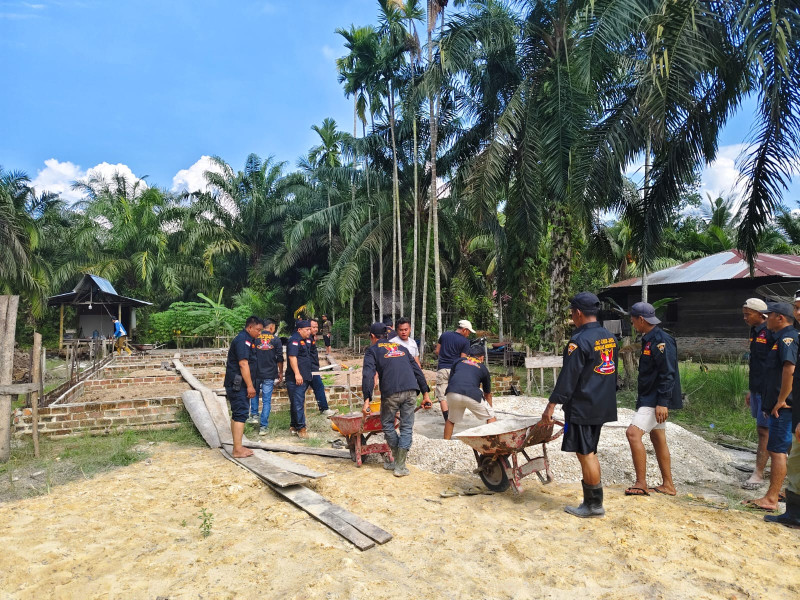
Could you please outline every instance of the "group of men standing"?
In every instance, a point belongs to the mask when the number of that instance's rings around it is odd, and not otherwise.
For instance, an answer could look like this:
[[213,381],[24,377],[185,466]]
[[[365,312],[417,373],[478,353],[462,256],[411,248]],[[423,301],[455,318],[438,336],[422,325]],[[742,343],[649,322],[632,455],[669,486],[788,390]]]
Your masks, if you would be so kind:
[[[245,423],[260,424],[259,435],[266,435],[268,431],[272,396],[275,386],[285,381],[290,401],[290,433],[302,438],[308,437],[305,414],[305,396],[307,388],[312,387],[320,412],[328,416],[334,413],[328,405],[322,380],[318,373],[320,366],[316,342],[319,325],[318,319],[298,320],[293,333],[286,343],[286,369],[284,377],[284,352],[281,340],[276,333],[277,323],[269,318],[264,320],[252,315],[247,320],[244,328],[232,341],[227,358],[224,385],[231,407],[234,456],[239,457],[249,456],[252,452],[242,446],[241,442]],[[259,398],[261,402],[261,410],[259,414]],[[326,344],[331,342],[329,334]]]
[[746,489],[758,489],[764,482],[764,472],[768,459],[771,464],[769,483],[765,496],[744,502],[752,507],[771,512],[777,511],[784,479],[788,481],[785,495],[786,511],[781,515],[766,515],[764,520],[794,527],[800,527],[800,400],[795,396],[800,396],[800,370],[795,368],[798,358],[798,333],[794,326],[795,319],[800,317],[800,290],[795,295],[793,305],[786,302],[766,302],[757,298],[750,298],[744,304],[742,310],[744,320],[750,327],[749,388],[745,401],[755,419],[758,433],[758,447],[754,472],[741,486]]

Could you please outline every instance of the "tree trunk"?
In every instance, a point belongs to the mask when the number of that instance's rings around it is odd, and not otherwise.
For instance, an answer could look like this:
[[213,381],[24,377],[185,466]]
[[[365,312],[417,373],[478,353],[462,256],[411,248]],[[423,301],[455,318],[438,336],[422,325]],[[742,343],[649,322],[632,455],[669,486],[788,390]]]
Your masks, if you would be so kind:
[[[645,168],[644,177],[644,195],[645,207],[648,204],[650,192],[650,174],[651,164],[652,142],[652,132],[648,129],[648,136],[646,144]],[[648,302],[648,286],[647,267],[644,263],[642,267],[641,288],[641,302]],[[647,248],[647,252],[642,253],[640,249],[640,255],[645,254],[648,259],[651,250]]]
[[424,267],[422,272],[423,278],[422,305],[420,314],[421,328],[419,353],[420,351],[420,362],[422,363],[424,357],[426,326],[427,328],[427,303],[430,257],[430,251],[432,224],[432,211],[429,211],[426,238],[425,258]]
[[[371,316],[372,322],[376,321],[375,298],[374,271],[374,257],[372,249],[370,252],[370,294]],[[371,198],[368,159],[365,154],[365,172],[368,207],[368,220],[370,224],[372,228],[372,224],[371,207],[372,209]],[[365,123],[362,122],[362,136],[366,138]]]
[[[430,149],[431,167],[430,208],[432,215],[434,262],[435,301],[437,320],[437,337],[441,335],[443,330],[442,323],[442,315],[440,269],[439,239],[438,230],[438,191],[436,166],[438,135],[438,97],[435,93],[429,97],[430,113]],[[428,65],[431,69],[433,62],[433,56],[431,26],[428,30]]]
[[[393,201],[394,209],[393,213],[395,221],[392,227],[396,233],[396,246],[397,252],[394,256],[398,275],[397,281],[399,296],[400,313],[402,314],[404,310],[403,291],[403,275],[402,250],[400,224],[400,211],[399,180],[397,154],[395,131],[395,110],[394,89],[390,82],[389,90],[390,128],[392,146],[393,168]],[[393,296],[392,315],[393,323],[396,319],[395,296],[395,282],[393,277]]]
[[351,293],[349,304],[349,346],[353,351],[354,347],[353,326],[353,311],[354,297]]
[[416,110],[414,110],[413,121],[413,148],[414,170],[414,190],[413,194],[414,204],[414,221],[413,244],[413,256],[411,310],[410,319],[411,335],[413,339],[415,328],[415,320],[417,289],[418,261],[419,212],[418,175],[418,150]]
[[[2,295],[0,299],[0,385],[12,385],[15,335],[19,296]],[[11,426],[11,395],[0,395],[0,463],[8,462],[10,456]]]
[[570,279],[571,247],[571,235],[569,219],[566,208],[562,203],[555,207],[552,220],[550,278],[550,294],[547,307],[547,315],[551,320],[546,331],[546,340],[552,343],[555,349],[559,348],[565,336],[565,322],[568,304],[568,294]]

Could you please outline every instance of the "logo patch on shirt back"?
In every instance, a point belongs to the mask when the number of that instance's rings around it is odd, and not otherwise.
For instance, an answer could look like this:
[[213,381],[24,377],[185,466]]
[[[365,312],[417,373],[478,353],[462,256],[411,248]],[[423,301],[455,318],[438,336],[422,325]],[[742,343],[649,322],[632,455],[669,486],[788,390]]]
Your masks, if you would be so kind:
[[387,350],[386,354],[384,356],[387,358],[403,357],[407,354],[404,351],[400,350],[398,343],[388,343],[379,343],[378,346],[379,348],[383,348]]
[[613,361],[614,350],[612,349],[600,352],[602,363],[594,367],[594,372],[603,375],[609,375],[615,373],[615,364]]
[[257,349],[262,350],[268,350],[275,349],[271,342],[275,337],[271,334],[261,334],[258,339]]
[[646,356],[650,356],[651,355],[650,342],[647,342],[644,347],[642,353],[642,355]]
[[661,343],[657,344],[657,347],[662,354],[665,352],[665,343]]
[[786,337],[781,340],[788,346],[791,345],[794,341],[794,339],[790,337]]
[[567,349],[568,355],[571,355],[574,350],[578,348],[577,344],[571,341],[568,345]]

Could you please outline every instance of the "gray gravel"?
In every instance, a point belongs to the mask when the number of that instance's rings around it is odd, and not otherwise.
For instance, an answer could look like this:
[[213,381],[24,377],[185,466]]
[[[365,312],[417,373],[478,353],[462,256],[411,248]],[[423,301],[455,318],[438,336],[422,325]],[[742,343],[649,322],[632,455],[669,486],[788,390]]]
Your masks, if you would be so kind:
[[[671,454],[673,478],[676,483],[731,482],[736,480],[735,472],[728,464],[731,458],[724,450],[675,424],[667,422],[667,439]],[[457,440],[432,439],[435,431],[441,431],[442,413],[436,407],[428,415],[418,414],[413,443],[408,459],[409,463],[435,473],[470,474],[477,465],[471,448]],[[629,446],[624,433],[635,411],[619,408],[618,413],[619,421],[604,425],[598,449],[603,482],[609,484],[632,483],[635,479]],[[511,419],[521,416],[540,416],[547,403],[547,399],[522,396],[507,396],[494,398],[498,420]],[[560,439],[547,445],[551,468],[555,479],[562,482],[579,482],[582,474],[575,454],[560,452]],[[660,483],[660,474],[649,436],[645,435],[644,440],[648,455],[648,484],[653,485]],[[482,424],[470,416],[456,431]],[[557,408],[554,418],[563,421],[563,413]],[[532,456],[540,454],[539,448],[533,447],[528,453]]]

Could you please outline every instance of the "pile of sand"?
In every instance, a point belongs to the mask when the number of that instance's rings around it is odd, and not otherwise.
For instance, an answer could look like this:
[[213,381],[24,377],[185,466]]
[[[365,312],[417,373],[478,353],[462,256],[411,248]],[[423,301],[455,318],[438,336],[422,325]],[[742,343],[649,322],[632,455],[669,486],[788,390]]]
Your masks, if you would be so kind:
[[[392,533],[394,540],[362,553],[332,531],[283,500],[252,476],[213,450],[156,445],[150,460],[53,489],[49,495],[0,505],[0,544],[4,550],[0,581],[1,596],[17,599],[62,598],[304,598],[333,600],[399,598],[567,599],[584,598],[735,599],[800,597],[800,539],[797,532],[763,522],[760,514],[716,508],[694,498],[625,498],[621,486],[606,487],[606,518],[585,521],[565,514],[563,506],[577,502],[578,485],[529,485],[523,493],[440,498],[441,490],[471,485],[473,478],[434,474],[411,467],[411,476],[399,480],[375,464],[356,468],[350,461],[307,456],[290,458],[329,473],[313,485],[319,493]],[[200,536],[200,509],[214,515],[210,537]]]

